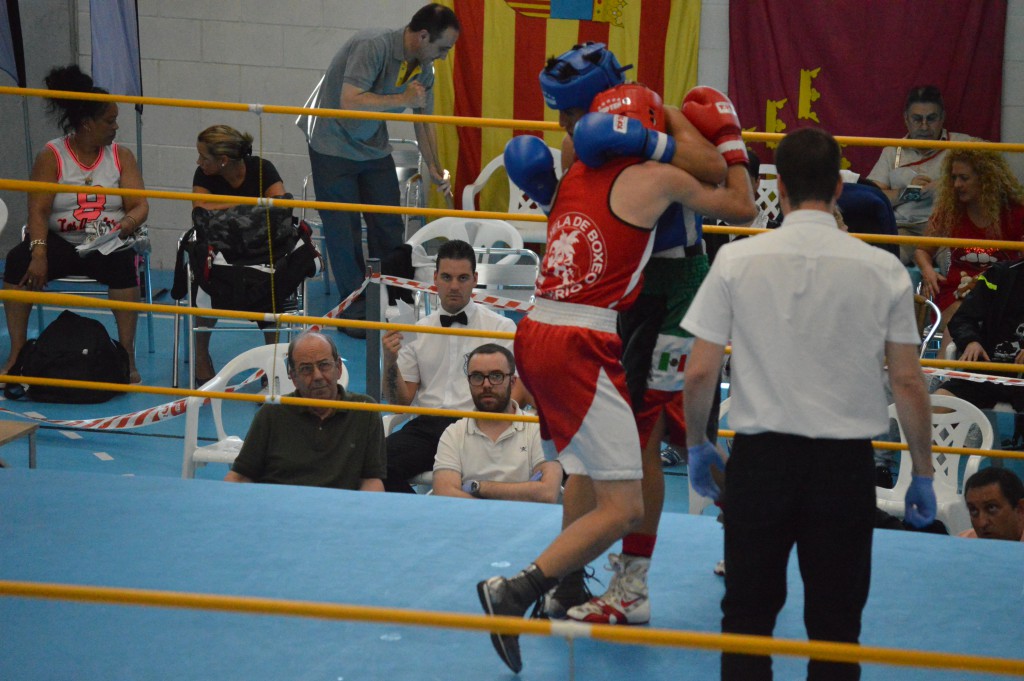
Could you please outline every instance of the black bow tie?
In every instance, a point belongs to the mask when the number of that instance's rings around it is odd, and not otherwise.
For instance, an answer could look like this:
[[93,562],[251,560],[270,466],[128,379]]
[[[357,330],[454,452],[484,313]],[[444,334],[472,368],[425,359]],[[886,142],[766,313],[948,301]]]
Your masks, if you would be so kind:
[[452,315],[440,314],[440,320],[442,327],[447,328],[451,327],[452,324],[458,322],[465,326],[468,326],[468,318],[466,313],[464,310],[456,314]]

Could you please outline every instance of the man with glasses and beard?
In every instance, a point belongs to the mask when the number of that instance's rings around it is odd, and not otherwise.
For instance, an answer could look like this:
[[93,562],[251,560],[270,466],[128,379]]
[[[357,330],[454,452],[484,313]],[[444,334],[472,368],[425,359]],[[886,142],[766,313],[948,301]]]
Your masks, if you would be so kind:
[[[436,495],[468,498],[497,499],[556,503],[559,499],[562,476],[561,466],[555,461],[546,461],[542,451],[539,424],[519,421],[464,418],[449,426],[441,436],[434,465],[433,490]],[[475,348],[466,357],[465,370],[474,407],[479,412],[524,415],[512,396],[512,391],[518,380],[512,353],[500,344],[488,343]]]

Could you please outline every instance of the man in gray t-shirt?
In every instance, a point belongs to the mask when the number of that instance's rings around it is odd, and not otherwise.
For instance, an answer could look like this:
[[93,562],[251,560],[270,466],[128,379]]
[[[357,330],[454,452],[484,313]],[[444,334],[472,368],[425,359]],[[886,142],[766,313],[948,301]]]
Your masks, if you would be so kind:
[[[459,36],[460,25],[452,10],[433,2],[417,11],[408,25],[400,29],[369,29],[356,34],[336,53],[321,84],[321,107],[365,111],[395,113],[409,109],[418,114],[433,114],[434,59],[444,59]],[[386,205],[399,205],[400,193],[386,121],[371,119],[320,118],[308,143],[316,198],[321,201]],[[346,211],[321,211],[330,265],[342,299],[358,288],[364,277],[360,214]],[[365,213],[369,256],[383,259],[404,241],[402,216],[376,213]],[[444,192],[450,192],[447,172],[440,163],[435,129],[432,124],[414,123],[421,156],[432,181]],[[365,319],[365,303],[360,299],[341,315],[350,319]],[[350,334],[366,335],[362,329],[345,329]]]

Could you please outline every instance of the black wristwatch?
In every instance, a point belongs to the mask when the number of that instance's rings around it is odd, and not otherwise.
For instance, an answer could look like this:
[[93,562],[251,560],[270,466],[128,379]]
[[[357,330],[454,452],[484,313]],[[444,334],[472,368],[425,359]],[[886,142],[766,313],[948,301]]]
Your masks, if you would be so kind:
[[480,498],[480,481],[472,480],[469,485],[469,493],[475,497]]

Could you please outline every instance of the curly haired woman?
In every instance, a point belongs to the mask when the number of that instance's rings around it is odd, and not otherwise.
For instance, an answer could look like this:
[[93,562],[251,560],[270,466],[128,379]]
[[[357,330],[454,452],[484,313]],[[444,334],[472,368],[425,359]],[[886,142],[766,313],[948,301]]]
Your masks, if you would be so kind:
[[[985,240],[1019,241],[1024,239],[1024,187],[1016,178],[1004,158],[998,152],[975,149],[952,149],[944,161],[939,194],[925,236]],[[958,246],[950,249],[950,267],[945,275],[938,272],[932,262],[938,247],[918,247],[913,258],[922,272],[922,294],[932,296],[942,312],[943,325],[951,318],[979,275],[996,262],[1020,259],[1023,251],[977,246]]]

